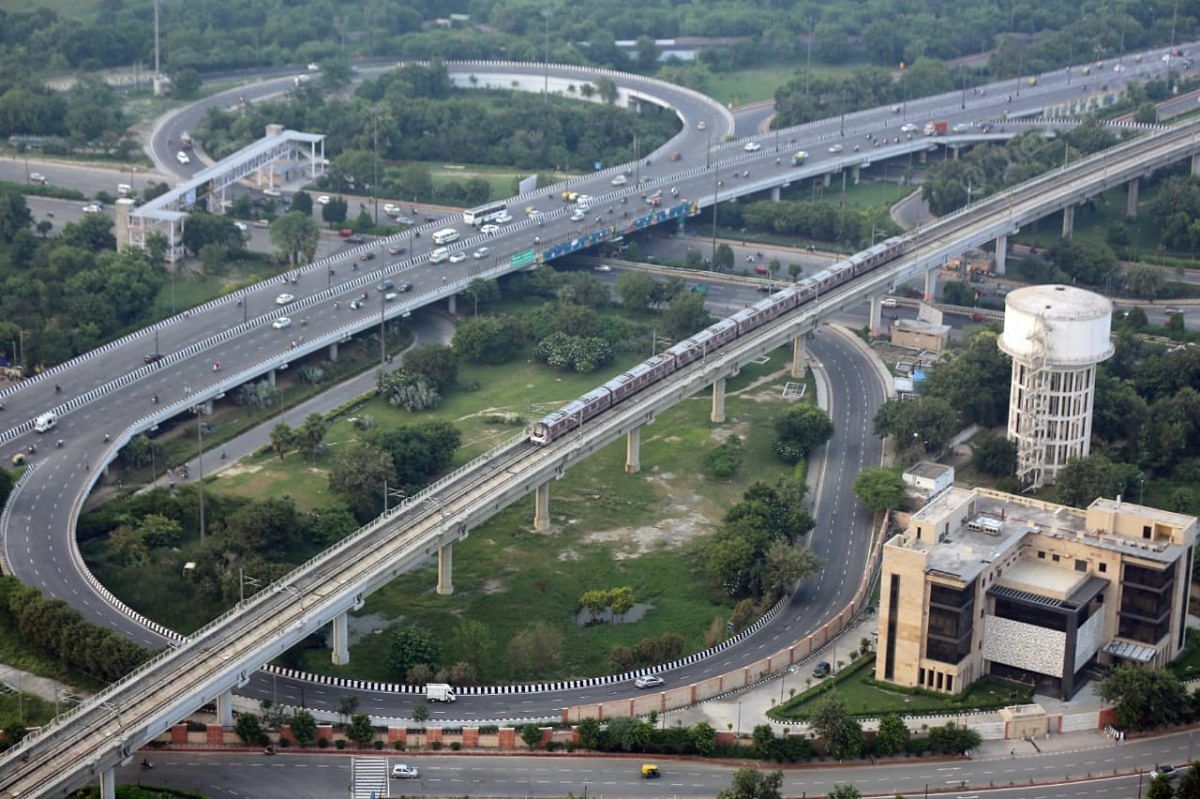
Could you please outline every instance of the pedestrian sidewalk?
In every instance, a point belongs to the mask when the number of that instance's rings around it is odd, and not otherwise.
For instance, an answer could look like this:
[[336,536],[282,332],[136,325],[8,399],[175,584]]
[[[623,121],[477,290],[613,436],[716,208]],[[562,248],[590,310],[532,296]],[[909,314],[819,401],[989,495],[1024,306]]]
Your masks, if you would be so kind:
[[33,695],[50,702],[65,702],[69,699],[76,698],[87,693],[53,679],[38,676],[26,671],[4,664],[0,664],[0,683],[18,692]]

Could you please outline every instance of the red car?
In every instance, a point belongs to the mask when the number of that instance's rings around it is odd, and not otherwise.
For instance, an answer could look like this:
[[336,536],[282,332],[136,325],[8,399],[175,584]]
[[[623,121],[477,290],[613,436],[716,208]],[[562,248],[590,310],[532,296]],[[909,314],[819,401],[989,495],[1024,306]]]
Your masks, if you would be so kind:
[[984,322],[988,321],[988,317],[984,313],[975,312],[970,315],[970,321],[975,322]]
[[351,229],[339,229],[339,236],[343,238],[349,238],[355,232]]

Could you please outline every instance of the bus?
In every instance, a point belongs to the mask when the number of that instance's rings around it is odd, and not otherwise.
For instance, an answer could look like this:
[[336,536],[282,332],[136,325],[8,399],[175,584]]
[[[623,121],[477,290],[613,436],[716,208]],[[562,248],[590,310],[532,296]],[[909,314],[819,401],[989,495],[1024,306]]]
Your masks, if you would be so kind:
[[452,228],[444,228],[433,233],[432,240],[435,245],[445,245],[457,241],[460,237],[458,231]]
[[464,210],[463,217],[465,224],[472,225],[477,227],[503,216],[507,214],[506,203],[503,201],[489,203],[470,209]]

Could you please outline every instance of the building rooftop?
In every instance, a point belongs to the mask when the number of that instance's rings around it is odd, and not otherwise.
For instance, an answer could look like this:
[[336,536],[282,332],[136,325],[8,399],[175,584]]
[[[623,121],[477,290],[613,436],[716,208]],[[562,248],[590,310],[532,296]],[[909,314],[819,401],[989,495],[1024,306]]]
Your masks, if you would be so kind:
[[1006,569],[1001,577],[996,580],[996,584],[1016,590],[1047,595],[1060,599],[1067,599],[1088,577],[1088,572],[1080,572],[1037,560],[1023,560],[1018,561]]
[[951,326],[944,324],[935,324],[917,319],[901,318],[892,322],[893,327],[904,331],[917,332],[932,335],[948,335],[951,330]]
[[1054,284],[1025,286],[1010,292],[1006,297],[1006,306],[1032,315],[1054,320],[1066,321],[1110,316],[1112,312],[1112,303],[1105,297],[1094,292],[1070,286]]
[[943,464],[927,461],[921,461],[906,470],[906,474],[921,478],[934,480],[948,473],[953,474],[953,467]]
[[[888,544],[925,552],[927,572],[939,572],[965,583],[974,579],[990,564],[1007,556],[1030,534],[1080,541],[1088,545],[1159,563],[1173,563],[1182,553],[1186,545],[1163,539],[1147,540],[1120,535],[1108,529],[1088,530],[1088,511],[980,488],[970,489],[954,486],[933,499],[910,517],[909,531]],[[1028,584],[1014,587],[1020,590],[1068,597],[1088,575],[1071,571],[1061,575],[1039,569],[1035,566],[1017,573],[1013,581],[1028,580]],[[1147,520],[1194,530],[1196,519],[1192,517],[1133,504],[1102,499],[1093,503],[1092,509],[1133,515]],[[1008,579],[1016,564],[1004,573]],[[920,540],[915,536],[918,528],[922,531]]]

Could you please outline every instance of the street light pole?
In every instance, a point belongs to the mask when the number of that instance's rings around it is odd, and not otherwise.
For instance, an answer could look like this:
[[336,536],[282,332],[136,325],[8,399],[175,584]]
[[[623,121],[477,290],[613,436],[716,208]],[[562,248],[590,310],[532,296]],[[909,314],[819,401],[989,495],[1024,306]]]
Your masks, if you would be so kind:
[[385,326],[385,292],[380,292],[380,299],[381,303],[380,310],[380,359],[381,377],[386,364],[386,349]]
[[197,419],[197,440],[198,452],[197,461],[198,479],[197,483],[199,506],[199,535],[202,545],[205,539],[205,509],[204,502],[202,444],[202,407],[198,404],[195,408]]
[[378,165],[379,161],[378,150],[378,112],[377,109],[373,115],[373,147],[374,149],[373,168],[372,192],[374,208],[374,224],[378,227],[379,221],[378,182]]
[[719,198],[718,191],[720,183],[719,178],[719,161],[714,172],[714,193],[712,209],[712,264],[714,269],[718,269],[716,262],[716,250],[717,214],[719,202]]

